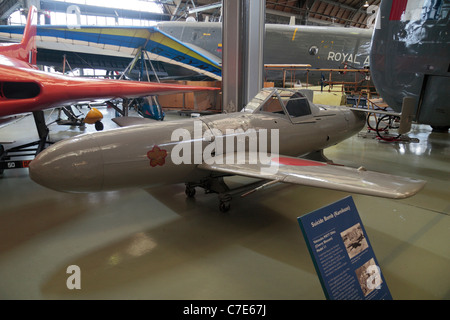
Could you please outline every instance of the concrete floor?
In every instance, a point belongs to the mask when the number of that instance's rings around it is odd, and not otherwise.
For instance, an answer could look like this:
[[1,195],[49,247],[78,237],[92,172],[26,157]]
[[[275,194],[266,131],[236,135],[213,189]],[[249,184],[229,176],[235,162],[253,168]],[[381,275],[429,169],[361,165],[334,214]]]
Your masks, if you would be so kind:
[[[218,212],[218,197],[197,192],[195,199],[186,199],[183,185],[171,185],[161,188],[144,190],[140,189],[94,194],[66,194],[46,189],[29,180],[28,169],[5,170],[0,182],[0,299],[283,299],[287,300],[326,299],[297,221],[298,217],[346,197],[347,193],[293,185],[276,185],[242,199],[234,199],[228,214]],[[353,194],[353,198],[389,288],[394,299],[450,299],[450,134],[432,133],[428,126],[414,125],[408,137],[417,138],[418,142],[384,143],[371,138],[356,136],[325,151],[325,155],[337,163],[357,167],[363,164],[367,169],[428,180],[427,185],[420,193],[408,199],[392,200]],[[7,147],[36,138],[32,116],[0,129],[0,141],[17,141]],[[69,290],[66,285],[70,265],[79,265],[81,272],[81,289]],[[56,140],[82,133],[79,128],[51,125],[51,138]],[[230,182],[239,184],[249,182],[244,178],[234,177]],[[117,126],[108,120],[104,120],[106,129]],[[90,125],[84,131],[95,131]],[[111,112],[104,109],[106,118]]]

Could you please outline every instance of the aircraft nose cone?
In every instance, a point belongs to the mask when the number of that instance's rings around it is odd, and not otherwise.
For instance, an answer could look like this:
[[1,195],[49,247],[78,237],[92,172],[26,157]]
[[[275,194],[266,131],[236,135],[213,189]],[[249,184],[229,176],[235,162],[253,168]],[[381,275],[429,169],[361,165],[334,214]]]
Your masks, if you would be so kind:
[[59,191],[74,192],[79,192],[100,191],[103,184],[103,164],[101,150],[95,140],[91,135],[87,134],[76,138],[58,142],[41,152],[29,165],[29,171],[31,179],[37,183],[48,188]]

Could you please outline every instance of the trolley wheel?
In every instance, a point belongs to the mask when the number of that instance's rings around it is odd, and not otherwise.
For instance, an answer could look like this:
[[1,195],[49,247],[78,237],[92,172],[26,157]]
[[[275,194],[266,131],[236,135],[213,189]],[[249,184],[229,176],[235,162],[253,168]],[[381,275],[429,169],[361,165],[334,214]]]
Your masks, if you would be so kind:
[[381,118],[381,114],[379,114],[375,112],[369,112],[367,116],[366,122],[369,129],[369,130],[376,131],[377,131],[377,127],[378,125],[378,130],[382,130],[381,131],[389,129],[388,128],[388,123],[379,121]]
[[398,138],[402,135],[398,133],[400,117],[397,116],[387,115],[382,116],[377,123],[376,132],[379,138],[385,141],[394,141],[398,139]]
[[102,131],[104,128],[104,126],[102,122],[101,121],[97,121],[95,124],[95,129],[98,131]]

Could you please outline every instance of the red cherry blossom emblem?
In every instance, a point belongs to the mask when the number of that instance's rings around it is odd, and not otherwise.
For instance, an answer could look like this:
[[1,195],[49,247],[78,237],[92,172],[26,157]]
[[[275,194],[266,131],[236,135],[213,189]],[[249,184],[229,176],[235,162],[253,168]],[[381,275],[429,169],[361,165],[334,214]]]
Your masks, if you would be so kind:
[[165,163],[165,159],[167,155],[167,151],[163,149],[161,149],[157,146],[155,145],[152,150],[151,150],[147,153],[147,157],[150,159],[150,163],[151,167],[155,167],[158,165],[163,166]]

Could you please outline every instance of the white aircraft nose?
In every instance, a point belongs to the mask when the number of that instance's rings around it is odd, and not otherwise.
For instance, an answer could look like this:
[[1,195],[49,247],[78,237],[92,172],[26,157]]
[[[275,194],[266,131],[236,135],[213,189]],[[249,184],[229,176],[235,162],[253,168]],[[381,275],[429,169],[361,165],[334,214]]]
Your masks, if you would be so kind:
[[70,192],[82,192],[97,191],[101,190],[103,183],[103,163],[100,148],[91,135],[87,134],[74,139],[58,142],[43,151],[30,163],[29,170],[30,176],[32,180],[41,185],[54,190]]

